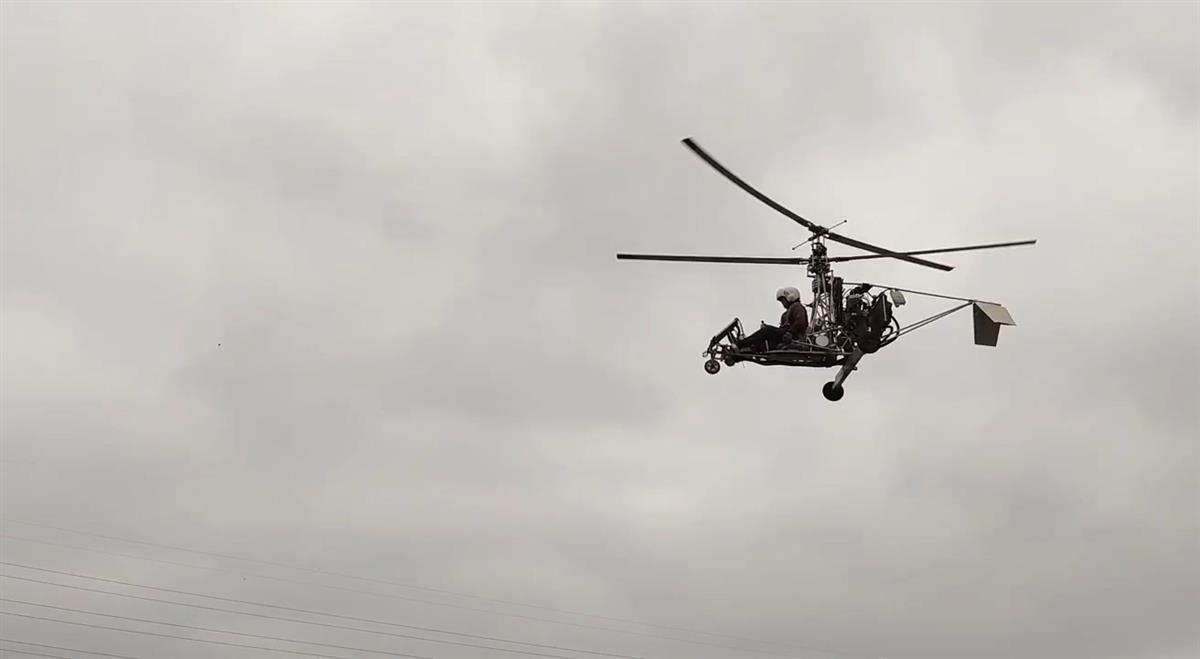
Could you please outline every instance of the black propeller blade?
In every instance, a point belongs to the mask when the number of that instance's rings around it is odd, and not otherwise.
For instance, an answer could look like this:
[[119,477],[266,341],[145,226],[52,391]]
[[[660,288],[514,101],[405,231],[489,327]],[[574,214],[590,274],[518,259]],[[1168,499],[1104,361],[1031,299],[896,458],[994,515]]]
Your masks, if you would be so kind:
[[622,260],[636,260],[659,261],[719,263],[773,264],[782,265],[802,265],[808,262],[808,259],[798,258],[749,257],[711,256],[638,254],[617,253],[617,259]]
[[953,270],[951,266],[909,256],[834,233],[801,217],[754,188],[727,169],[706,152],[689,137],[681,141],[699,157],[729,180],[766,205],[819,235],[823,235],[834,241],[883,256],[895,258],[916,264],[945,271]]
[[[1012,242],[969,246],[923,250],[899,252],[899,254],[908,256],[929,254],[978,250],[1035,244],[1037,240],[1026,240]],[[842,262],[890,257],[889,255],[874,254],[870,255],[842,256],[828,257],[829,262]]]

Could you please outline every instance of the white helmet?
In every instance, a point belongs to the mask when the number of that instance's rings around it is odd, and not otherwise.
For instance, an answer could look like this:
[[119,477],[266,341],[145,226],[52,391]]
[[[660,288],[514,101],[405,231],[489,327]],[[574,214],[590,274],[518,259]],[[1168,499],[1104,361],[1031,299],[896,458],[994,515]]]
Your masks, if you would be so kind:
[[800,292],[794,287],[789,286],[778,289],[776,293],[776,299],[783,299],[790,303],[797,302],[800,298]]

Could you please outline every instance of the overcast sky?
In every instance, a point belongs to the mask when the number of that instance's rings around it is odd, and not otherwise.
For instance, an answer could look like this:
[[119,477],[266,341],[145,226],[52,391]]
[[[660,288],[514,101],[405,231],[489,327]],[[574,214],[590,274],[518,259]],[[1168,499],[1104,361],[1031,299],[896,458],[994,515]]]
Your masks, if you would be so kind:
[[[515,653],[309,626],[63,588],[71,585],[216,607],[295,615],[40,571],[55,571],[458,632],[391,632],[575,658],[584,650],[656,659],[800,657],[1050,659],[1179,659],[1200,653],[1200,460],[1199,443],[1200,11],[1195,4],[791,4],[5,3],[0,7],[0,208],[2,556],[5,574],[62,584],[0,579],[7,600],[441,659],[498,659]],[[945,256],[950,274],[883,259],[844,265],[844,277],[1002,302],[1016,319],[993,348],[973,346],[969,311],[937,323],[864,360],[836,405],[819,394],[832,371],[741,366],[705,375],[700,351],[736,315],[750,327],[777,320],[776,287],[809,287],[799,268],[617,262],[618,250],[783,256],[807,234],[716,175],[678,143],[687,136],[794,211],[866,241],[906,250],[1037,237],[1036,247]],[[285,654],[0,615],[0,638],[144,658],[278,656]],[[379,656],[3,602],[8,613],[342,657]],[[909,322],[946,307],[915,300],[898,312]],[[559,647],[506,645],[464,633]]]

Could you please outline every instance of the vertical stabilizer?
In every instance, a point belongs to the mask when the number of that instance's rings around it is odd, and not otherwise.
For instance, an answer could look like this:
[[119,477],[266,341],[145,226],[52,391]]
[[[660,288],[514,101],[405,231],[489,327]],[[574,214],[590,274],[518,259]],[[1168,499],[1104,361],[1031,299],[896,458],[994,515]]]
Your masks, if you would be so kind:
[[978,301],[973,303],[974,331],[974,340],[976,345],[991,346],[996,346],[1001,325],[1016,326],[1015,322],[1008,311],[1001,305]]

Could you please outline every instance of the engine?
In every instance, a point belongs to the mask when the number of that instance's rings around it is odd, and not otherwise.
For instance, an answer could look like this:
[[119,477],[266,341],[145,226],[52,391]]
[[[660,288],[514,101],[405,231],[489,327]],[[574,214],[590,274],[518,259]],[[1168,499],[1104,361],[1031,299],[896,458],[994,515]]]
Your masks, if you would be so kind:
[[884,294],[870,295],[871,284],[860,284],[849,291],[845,297],[845,304],[841,316],[844,330],[858,347],[865,353],[875,353],[890,335],[894,320],[892,312],[892,304]]

